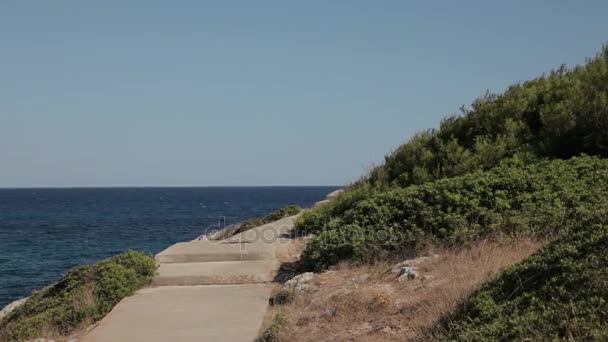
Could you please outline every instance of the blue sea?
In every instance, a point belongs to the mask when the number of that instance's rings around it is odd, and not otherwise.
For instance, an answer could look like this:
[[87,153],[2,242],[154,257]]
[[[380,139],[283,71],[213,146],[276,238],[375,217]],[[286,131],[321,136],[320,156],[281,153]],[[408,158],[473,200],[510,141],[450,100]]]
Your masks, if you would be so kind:
[[80,264],[91,263],[129,249],[141,250],[150,253],[157,253],[175,242],[193,239],[210,230],[217,229],[219,217],[225,217],[228,224],[236,223],[249,217],[262,216],[288,204],[310,206],[338,187],[212,187],[208,188],[111,188],[37,189],[0,189],[0,308],[12,301],[30,295],[32,290],[41,288],[58,278],[69,268]]

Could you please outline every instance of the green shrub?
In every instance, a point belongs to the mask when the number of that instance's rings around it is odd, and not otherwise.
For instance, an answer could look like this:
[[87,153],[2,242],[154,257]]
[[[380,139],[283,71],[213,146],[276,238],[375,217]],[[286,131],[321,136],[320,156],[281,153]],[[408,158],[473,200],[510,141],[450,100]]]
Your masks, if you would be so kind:
[[96,291],[99,302],[99,312],[109,312],[121,299],[130,295],[136,290],[139,284],[137,272],[133,269],[128,268],[120,264],[114,263],[109,263],[100,267],[96,284]]
[[40,336],[42,329],[50,329],[67,336],[82,323],[88,320],[97,321],[103,317],[123,298],[132,294],[138,289],[150,283],[156,271],[156,264],[152,256],[133,251],[126,251],[114,257],[102,260],[94,264],[74,267],[66,272],[59,280],[45,288],[32,294],[28,300],[0,321],[0,340],[7,341],[21,341]]
[[289,205],[287,206],[282,208],[264,217],[263,222],[266,223],[270,223],[276,221],[285,217],[296,215],[301,212],[302,208],[300,206],[296,205]]
[[300,266],[303,271],[320,271],[329,266],[337,263],[342,260],[352,258],[364,258],[363,252],[366,248],[365,244],[366,242],[365,230],[359,226],[354,225],[350,225],[336,229],[332,229],[323,231],[309,243],[300,260]]
[[354,185],[337,197],[324,204],[304,212],[295,222],[295,226],[299,234],[306,234],[319,232],[325,228],[334,217],[338,217],[350,208],[360,201],[365,199],[380,191],[380,189],[372,186],[368,183],[363,182]]
[[292,302],[294,302],[293,301],[295,297],[295,292],[292,290],[285,289],[281,289],[272,297],[271,297],[269,301],[270,305],[275,306],[288,304]]
[[286,318],[282,313],[278,313],[274,318],[270,326],[265,331],[261,336],[256,339],[256,342],[274,342],[278,341],[278,336],[281,330],[284,329],[288,322]]
[[255,217],[251,218],[248,218],[237,225],[240,227],[235,233],[239,233],[262,225],[265,224],[263,218]]
[[450,315],[443,320],[443,325],[447,333],[446,340],[469,341],[535,341],[540,340],[603,341],[608,340],[608,239],[608,222],[605,209],[601,216],[595,213],[585,220],[573,225],[574,229],[536,254],[508,269],[468,298]]
[[319,235],[313,238],[302,255],[301,264],[305,269],[320,270],[343,259],[365,260],[392,253],[406,254],[422,242],[431,241],[447,244],[465,244],[492,233],[511,234],[546,234],[555,232],[565,220],[576,218],[579,213],[600,203],[607,204],[608,192],[608,160],[592,157],[578,157],[567,161],[559,160],[547,161],[525,167],[502,166],[489,171],[484,171],[410,187],[372,193],[369,197],[356,202],[340,216],[331,218]]

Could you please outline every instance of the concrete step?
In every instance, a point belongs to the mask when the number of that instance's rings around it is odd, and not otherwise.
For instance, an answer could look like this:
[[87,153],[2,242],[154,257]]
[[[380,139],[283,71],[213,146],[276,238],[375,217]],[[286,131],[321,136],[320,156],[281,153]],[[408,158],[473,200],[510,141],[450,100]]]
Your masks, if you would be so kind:
[[147,342],[166,341],[193,342],[203,341],[246,342],[255,340],[266,312],[271,291],[270,274],[276,267],[275,251],[282,243],[290,241],[285,235],[290,231],[297,216],[292,216],[221,241],[197,240],[175,244],[155,256],[160,265],[158,275],[153,281],[156,286],[143,289],[124,299],[84,337],[83,342],[143,341]]
[[158,286],[168,286],[177,285],[182,286],[205,285],[224,285],[247,284],[258,284],[270,282],[270,273],[276,266],[276,262],[272,260],[255,260],[251,261],[231,261],[188,263],[170,263],[160,264],[158,271],[158,275],[153,279],[153,285]]
[[275,247],[261,240],[252,242],[248,241],[220,241],[196,240],[192,241],[174,244],[165,250],[156,255],[156,260],[161,263],[189,263],[219,261],[236,261],[259,260],[270,260],[274,259]]
[[168,341],[183,342],[217,341],[228,342],[251,342],[257,334],[265,314],[270,293],[270,285],[174,286],[157,287],[142,289],[132,296],[122,300],[82,341],[87,342],[120,342],[124,341],[135,342],[164,342]]

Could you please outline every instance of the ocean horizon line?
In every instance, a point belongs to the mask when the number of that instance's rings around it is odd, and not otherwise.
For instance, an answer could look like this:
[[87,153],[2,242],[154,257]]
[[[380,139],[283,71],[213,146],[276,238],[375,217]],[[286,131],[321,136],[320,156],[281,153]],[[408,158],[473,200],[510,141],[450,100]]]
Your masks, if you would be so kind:
[[203,185],[164,185],[124,186],[119,186],[26,186],[4,187],[0,187],[0,190],[58,190],[81,189],[194,189],[199,188],[203,189],[214,188],[307,188],[330,187],[336,187],[340,188],[346,185],[211,185],[207,186]]

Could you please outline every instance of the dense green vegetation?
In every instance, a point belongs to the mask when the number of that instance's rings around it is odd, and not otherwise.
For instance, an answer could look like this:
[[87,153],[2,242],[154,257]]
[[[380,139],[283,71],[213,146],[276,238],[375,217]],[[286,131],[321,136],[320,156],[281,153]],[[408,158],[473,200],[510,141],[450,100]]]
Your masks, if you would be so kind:
[[156,264],[153,257],[139,252],[127,251],[108,259],[102,260],[94,264],[74,267],[64,274],[58,281],[43,289],[34,293],[26,302],[0,321],[0,341],[22,341],[27,339],[39,337],[46,332],[68,335],[83,324],[89,324],[98,320],[105,316],[121,299],[134,293],[137,289],[150,283],[156,271]]
[[373,183],[395,184],[401,186],[424,183],[431,180],[460,175],[480,169],[488,169],[500,164],[519,164],[542,157],[568,158],[582,153],[608,156],[608,46],[594,58],[584,65],[569,69],[562,67],[536,79],[511,86],[501,95],[488,94],[476,100],[470,110],[463,109],[464,115],[447,117],[438,129],[420,133],[387,157],[384,165],[371,172],[370,179]]
[[346,189],[344,193],[326,204],[305,212],[295,224],[299,232],[316,234],[303,252],[300,262],[302,270],[321,270],[342,260],[368,261],[389,256],[415,254],[418,247],[427,243],[462,246],[491,235],[549,235],[556,240],[538,253],[501,274],[465,301],[442,322],[449,340],[478,341],[545,340],[608,340],[608,221],[604,218],[608,212],[608,70],[608,46],[584,65],[571,68],[562,67],[538,78],[510,87],[500,95],[488,94],[476,100],[470,109],[462,109],[463,115],[445,118],[439,128],[419,133],[386,157],[384,163]]
[[446,340],[471,341],[532,341],[549,340],[604,341],[608,340],[608,223],[605,210],[594,214],[586,220],[574,224],[572,231],[521,263],[511,267],[472,295],[444,320],[443,325],[447,332]]
[[[582,184],[568,178],[568,171],[555,164],[543,164],[530,170],[536,178],[526,180],[527,166],[553,159],[565,159],[585,153],[602,157],[608,156],[608,46],[584,65],[569,69],[563,67],[536,79],[511,86],[501,95],[486,95],[474,102],[471,110],[463,110],[464,115],[446,118],[438,129],[422,132],[387,156],[384,164],[375,168],[365,177],[351,186],[340,196],[326,204],[304,213],[296,224],[299,231],[320,233],[308,247],[304,255],[304,268],[319,269],[345,258],[377,255],[369,250],[380,243],[380,234],[397,241],[398,249],[411,246],[410,242],[426,237],[448,241],[464,241],[507,224],[499,230],[513,230],[515,218],[534,221],[519,230],[536,231],[534,210],[527,207],[535,206],[548,211],[571,210],[587,201],[582,197],[574,202],[558,185],[564,176],[571,193],[591,191],[589,183]],[[550,188],[562,193],[555,203],[551,200]]]
[[433,242],[452,244],[465,244],[492,233],[510,234],[546,234],[559,233],[567,219],[575,219],[601,203],[608,204],[608,159],[587,156],[563,160],[548,161],[524,167],[503,166],[487,171],[479,171],[467,175],[404,188],[395,188],[388,191],[378,192],[356,202],[339,217],[334,217],[308,245],[301,258],[302,266],[308,269],[320,270],[343,259],[374,259],[386,254],[403,254],[412,253],[420,243]]
[[302,229],[313,226],[321,226],[340,216],[356,202],[376,192],[396,187],[402,187],[489,169],[499,165],[521,166],[547,158],[559,158],[564,159],[584,153],[591,155],[608,156],[608,47],[605,47],[599,54],[584,65],[569,69],[562,67],[538,78],[509,87],[502,95],[488,94],[474,101],[471,109],[463,109],[463,115],[447,117],[438,128],[419,133],[386,157],[384,165],[376,167],[368,175],[348,189],[345,194],[327,204],[304,215],[297,225]]

